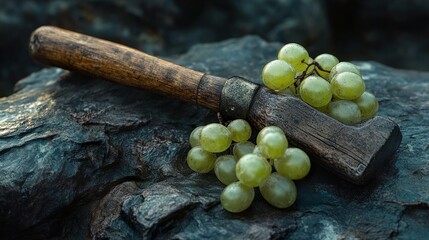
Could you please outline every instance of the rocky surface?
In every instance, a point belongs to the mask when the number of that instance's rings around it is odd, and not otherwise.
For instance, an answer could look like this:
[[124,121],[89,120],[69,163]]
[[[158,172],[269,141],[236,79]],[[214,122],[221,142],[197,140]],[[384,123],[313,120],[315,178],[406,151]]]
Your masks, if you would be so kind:
[[[216,121],[216,115],[205,109],[162,96],[101,80],[69,73],[61,69],[49,68],[33,74],[19,82],[13,95],[0,100],[0,238],[5,239],[215,239],[385,239],[423,239],[429,232],[429,150],[428,128],[429,124],[429,73],[396,70],[374,62],[358,62],[369,88],[380,100],[380,115],[392,118],[400,125],[403,133],[403,140],[398,152],[367,186],[357,187],[334,176],[317,166],[317,159],[312,159],[313,165],[310,175],[297,183],[298,193],[297,201],[290,209],[280,210],[268,205],[258,193],[252,206],[245,213],[231,214],[223,210],[218,200],[223,186],[212,174],[194,174],[186,165],[187,141],[188,135],[194,127]],[[280,45],[266,42],[257,37],[247,37],[211,44],[194,46],[188,53],[170,59],[180,64],[220,76],[238,75],[260,83],[260,73],[264,63],[274,58]]]
[[17,80],[40,68],[28,58],[27,45],[31,32],[41,25],[54,25],[121,43],[154,54],[170,55],[184,52],[197,43],[212,42],[250,34],[257,34],[271,41],[292,42],[299,42],[312,49],[320,50],[323,45],[327,44],[329,37],[329,30],[326,17],[319,2],[292,0],[271,1],[257,0],[250,2],[246,0],[229,1],[225,0],[208,1],[192,0],[130,0],[126,1],[116,0],[103,1],[93,0],[88,1],[76,0],[48,0],[44,1],[24,0],[3,0],[0,10],[0,74],[0,97],[11,93],[13,85]]
[[140,49],[153,54],[167,56],[184,53],[192,46],[197,43],[215,42],[233,37],[255,34],[268,41],[286,42],[297,42],[308,48],[313,57],[328,51],[345,60],[365,60],[372,59],[396,67],[429,71],[429,51],[427,41],[429,37],[428,20],[429,3],[425,0],[415,0],[411,2],[400,0],[361,1],[357,0],[325,0],[311,1],[289,0],[209,0],[205,1],[195,0],[48,0],[41,1],[30,0],[2,0],[0,10],[0,87],[0,96],[11,95],[14,82],[41,68],[28,58],[27,44],[31,32],[41,25],[54,25],[107,39]]

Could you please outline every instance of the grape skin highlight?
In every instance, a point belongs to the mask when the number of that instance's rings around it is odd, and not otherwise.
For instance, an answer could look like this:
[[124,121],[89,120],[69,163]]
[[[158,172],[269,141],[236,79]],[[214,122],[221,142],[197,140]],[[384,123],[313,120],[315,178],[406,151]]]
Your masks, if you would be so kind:
[[361,114],[363,120],[367,120],[374,117],[376,114],[378,110],[379,106],[377,98],[372,94],[368,92],[364,92],[358,99],[354,100],[354,101],[358,106],[360,110]]
[[318,63],[321,68],[321,70],[318,66],[318,71],[317,71],[322,78],[327,79],[329,78],[329,75],[332,68],[339,63],[339,60],[334,56],[330,54],[328,54],[324,53],[326,54],[321,54],[317,56],[314,60],[314,61]]
[[331,101],[332,97],[331,87],[329,83],[321,77],[315,76],[308,76],[301,84],[299,93],[302,100],[310,105],[314,107],[321,107],[327,105]]
[[228,149],[232,141],[231,133],[230,132],[226,127],[221,124],[216,123],[212,123],[207,125],[201,130],[200,141],[202,148],[209,152],[216,153],[222,152]]
[[306,49],[302,46],[298,44],[294,43],[291,43],[284,45],[281,49],[278,54],[278,59],[286,62],[290,64],[293,68],[295,72],[300,72],[304,71],[307,67],[307,66],[304,62],[308,61],[309,55]]
[[365,90],[365,83],[361,76],[354,73],[348,72],[338,73],[330,82],[332,93],[336,98],[346,100],[353,100],[359,98]]
[[273,159],[275,159],[281,157],[288,146],[288,142],[286,137],[284,134],[277,132],[270,132],[263,135],[258,145],[259,150],[262,156],[266,158]]
[[236,173],[237,177],[240,181],[242,183],[250,187],[256,187],[263,183],[270,175],[272,168],[266,159],[258,155],[254,154],[248,154],[239,159],[236,166]]
[[230,132],[231,132],[232,140],[235,142],[242,142],[246,141],[251,137],[252,131],[250,124],[245,120],[241,119],[237,119],[230,122],[227,127]]
[[256,144],[259,145],[260,141],[264,135],[270,132],[278,132],[282,134],[285,134],[283,130],[280,128],[276,126],[267,126],[265,127],[259,131],[258,136],[257,134]]
[[265,65],[262,72],[262,79],[267,88],[277,91],[282,91],[294,83],[295,72],[290,64],[284,61],[280,60],[274,60]]
[[330,73],[329,76],[329,80],[332,80],[335,76],[336,75],[343,72],[351,72],[356,74],[360,76],[362,76],[360,70],[353,64],[349,62],[340,62],[332,68]]
[[309,173],[311,166],[310,158],[308,156],[305,152],[298,148],[288,148],[282,157],[274,161],[274,167],[278,173],[293,180],[298,180],[304,178]]

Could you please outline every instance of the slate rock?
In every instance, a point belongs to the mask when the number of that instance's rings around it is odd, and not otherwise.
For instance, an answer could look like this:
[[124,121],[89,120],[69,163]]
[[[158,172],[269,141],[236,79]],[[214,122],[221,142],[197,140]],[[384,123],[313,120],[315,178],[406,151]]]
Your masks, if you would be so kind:
[[120,1],[112,0],[108,1],[56,0],[37,1],[31,0],[3,0],[0,10],[0,67],[0,96],[11,94],[15,81],[40,68],[28,58],[27,43],[32,31],[42,25],[54,25],[117,42],[154,54],[166,56],[185,52],[196,43],[213,42],[249,34],[257,34],[272,41],[293,42],[299,42],[311,48],[319,48],[328,42],[329,32],[325,14],[322,9],[321,3],[295,0],[272,1],[268,3],[264,0],[255,0],[251,2],[244,0],[229,1],[225,0],[208,1],[192,0],[136,0]]
[[[317,159],[312,159],[312,171],[306,179],[297,182],[298,196],[296,203],[290,208],[282,210],[272,207],[257,193],[253,205],[243,213],[231,214],[222,209],[218,199],[224,186],[211,174],[195,174],[187,167],[185,159],[188,149],[188,136],[194,127],[217,121],[216,115],[205,109],[152,93],[85,76],[81,76],[56,68],[49,68],[33,74],[17,83],[15,94],[0,100],[0,238],[25,239],[74,239],[79,238],[110,239],[308,239],[362,238],[367,239],[401,238],[422,239],[429,233],[429,191],[429,141],[428,137],[429,113],[428,89],[429,73],[393,69],[375,62],[356,62],[364,76],[368,89],[380,99],[380,115],[390,117],[400,125],[403,135],[403,141],[398,151],[368,185],[358,187],[336,177],[317,165]],[[268,43],[257,37],[250,36],[212,44],[196,45],[188,53],[169,59],[180,64],[213,74],[226,77],[236,74],[261,84],[260,73],[264,64],[275,57],[280,44]]]

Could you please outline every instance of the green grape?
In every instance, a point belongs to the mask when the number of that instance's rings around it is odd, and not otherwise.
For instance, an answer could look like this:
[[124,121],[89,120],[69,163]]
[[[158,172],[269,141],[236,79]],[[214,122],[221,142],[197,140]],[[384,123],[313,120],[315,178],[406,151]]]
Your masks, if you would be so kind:
[[290,85],[289,87],[282,91],[279,91],[278,94],[293,96],[297,95],[294,93],[296,92],[294,84]]
[[200,137],[201,131],[203,127],[204,126],[200,126],[196,128],[191,132],[189,139],[189,140],[191,147],[199,146],[201,145],[200,142]]
[[261,194],[266,201],[272,205],[278,208],[286,208],[291,206],[295,202],[297,193],[296,187],[293,181],[283,176],[276,172],[273,172],[266,182],[265,182],[259,187]]
[[287,62],[279,60],[274,60],[265,65],[262,72],[262,79],[267,88],[277,91],[282,91],[294,83],[295,72],[292,67]]
[[358,106],[360,110],[363,121],[371,118],[374,117],[378,110],[379,106],[377,98],[372,94],[368,92],[364,92],[358,99],[354,100],[354,101]]
[[320,77],[312,75],[304,79],[300,86],[300,91],[299,91],[301,99],[305,102],[314,107],[321,107],[326,105],[330,102],[332,98],[331,87],[327,81]]
[[285,134],[283,130],[280,128],[276,126],[267,126],[260,130],[257,136],[256,142],[257,146],[264,135],[270,132],[278,132],[284,134]]
[[252,131],[250,124],[245,120],[241,119],[237,119],[230,122],[227,127],[230,132],[231,132],[232,140],[236,142],[242,142],[246,141],[251,137]]
[[361,76],[354,73],[348,72],[344,72],[336,75],[330,82],[332,93],[336,98],[346,100],[353,100],[359,98],[365,90],[365,83]]
[[[262,155],[259,150],[259,147],[257,146],[256,145],[253,151],[253,155],[254,154],[261,156],[262,156]],[[267,159],[267,160],[272,167],[274,164],[274,159]]]
[[361,114],[358,105],[352,101],[346,100],[338,100],[330,103],[328,106],[327,114],[333,118],[345,124],[355,124],[360,122],[361,120]]
[[308,174],[310,170],[311,164],[310,160],[308,156],[305,152],[298,148],[288,148],[282,157],[275,160],[274,162],[274,166],[277,172],[282,175],[289,178],[289,179],[296,180],[304,178]]
[[216,123],[212,123],[207,125],[201,130],[200,141],[202,148],[206,150],[207,151],[214,153],[222,152],[228,149],[232,141],[231,134],[229,130],[224,126],[220,124]]
[[260,152],[259,147],[256,145],[252,153],[257,155],[262,156]]
[[339,63],[339,60],[334,56],[330,54],[326,54],[326,53],[318,56],[314,59],[315,63],[316,61],[322,69],[318,68],[317,69],[318,72],[321,77],[325,79],[328,79],[330,72],[333,67]]
[[220,181],[224,184],[227,185],[232,183],[238,181],[237,177],[236,176],[236,170],[235,172],[237,160],[236,159],[233,155],[224,155],[219,157],[218,157],[215,162],[214,169],[215,174]]
[[239,159],[236,166],[236,174],[238,179],[244,184],[250,187],[256,187],[263,183],[270,175],[272,168],[266,159],[258,155],[254,154],[248,154]]
[[351,72],[356,74],[360,76],[362,76],[360,70],[353,64],[349,62],[340,62],[332,68],[330,73],[329,76],[329,80],[332,80],[335,76],[336,75],[343,72]]
[[271,132],[263,135],[258,145],[259,150],[262,156],[266,158],[273,159],[275,159],[281,157],[288,146],[288,142],[286,137],[285,134],[278,132]]
[[327,105],[319,107],[315,107],[317,110],[323,113],[327,113],[328,103]]
[[313,65],[309,65],[312,64],[314,60],[312,60],[314,59],[310,57],[304,62],[309,66],[306,66],[306,68],[309,67],[308,68],[305,73],[306,74],[308,74],[314,71],[315,66]]
[[307,67],[307,66],[304,62],[308,61],[309,55],[306,49],[302,46],[298,44],[294,43],[290,43],[285,45],[284,45],[281,49],[278,54],[278,59],[286,62],[290,64],[296,72],[300,72],[304,71]]
[[251,153],[253,153],[255,146],[256,145],[251,142],[248,141],[244,142],[240,142],[235,144],[233,148],[233,153],[236,158],[239,159],[245,155]]
[[187,163],[190,168],[194,171],[200,173],[206,173],[212,170],[214,166],[216,158],[216,155],[205,150],[200,146],[196,146],[191,149],[188,153],[187,158]]
[[247,209],[251,204],[255,196],[254,189],[243,184],[239,182],[235,182],[230,184],[222,191],[221,196],[221,204],[223,208],[230,212],[235,213],[241,212]]

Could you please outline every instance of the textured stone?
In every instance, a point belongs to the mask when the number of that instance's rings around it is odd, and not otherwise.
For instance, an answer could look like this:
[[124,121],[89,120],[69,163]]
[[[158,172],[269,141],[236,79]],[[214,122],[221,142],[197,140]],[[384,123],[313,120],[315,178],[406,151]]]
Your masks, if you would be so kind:
[[[31,75],[17,84],[16,93],[0,101],[0,238],[57,239],[91,238],[98,239],[283,239],[317,239],[350,238],[377,239],[389,238],[422,239],[429,233],[429,190],[429,145],[428,130],[429,120],[428,73],[398,70],[373,62],[357,62],[364,76],[367,86],[380,100],[380,115],[392,118],[400,125],[403,133],[403,140],[398,152],[368,185],[359,187],[343,181],[317,166],[317,159],[312,159],[313,166],[310,175],[305,179],[297,182],[298,192],[297,202],[289,209],[279,210],[266,203],[257,191],[255,201],[247,211],[234,215],[223,210],[219,203],[219,197],[223,187],[213,174],[195,174],[186,165],[187,141],[189,132],[196,126],[217,121],[216,115],[207,110],[162,96],[100,80],[74,74],[55,68],[45,69]],[[196,45],[186,54],[171,59],[177,63],[220,76],[239,75],[260,84],[260,73],[264,64],[274,58],[280,45],[266,42],[256,37],[246,37],[213,44]]]
[[108,1],[56,0],[35,1],[31,0],[3,0],[0,10],[0,66],[0,97],[11,93],[14,83],[19,79],[34,71],[39,67],[28,58],[27,47],[28,40],[31,32],[41,25],[54,25],[121,43],[150,53],[166,55],[183,53],[196,43],[213,42],[249,34],[257,34],[272,41],[299,42],[309,47],[320,49],[329,39],[329,31],[325,15],[319,2],[292,0],[270,1],[269,5],[265,0],[255,0],[251,2],[244,0],[229,1],[225,0],[208,1],[192,0],[130,0],[126,1],[112,0]]

